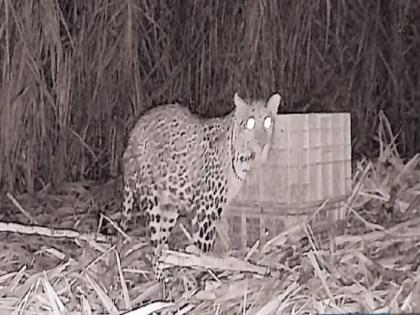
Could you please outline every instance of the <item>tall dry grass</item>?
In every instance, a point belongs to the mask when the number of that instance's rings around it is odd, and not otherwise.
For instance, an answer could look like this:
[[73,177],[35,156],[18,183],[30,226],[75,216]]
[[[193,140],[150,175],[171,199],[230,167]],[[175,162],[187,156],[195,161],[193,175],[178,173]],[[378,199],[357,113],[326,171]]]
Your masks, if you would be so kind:
[[118,162],[124,146],[127,132],[141,112],[157,103],[177,100],[192,104],[197,111],[213,115],[229,110],[233,93],[237,91],[246,96],[264,96],[277,89],[286,101],[283,110],[337,111],[348,110],[353,113],[354,151],[365,154],[375,154],[376,146],[374,139],[378,120],[377,109],[383,109],[400,135],[400,152],[408,156],[419,150],[420,106],[419,66],[420,46],[420,1],[285,1],[252,0],[242,1],[204,1],[100,0],[96,1],[74,0],[13,1],[4,0],[0,2],[0,64],[1,68],[0,97],[0,183],[3,190],[34,191],[49,183],[57,184],[66,180],[103,177],[118,174]]

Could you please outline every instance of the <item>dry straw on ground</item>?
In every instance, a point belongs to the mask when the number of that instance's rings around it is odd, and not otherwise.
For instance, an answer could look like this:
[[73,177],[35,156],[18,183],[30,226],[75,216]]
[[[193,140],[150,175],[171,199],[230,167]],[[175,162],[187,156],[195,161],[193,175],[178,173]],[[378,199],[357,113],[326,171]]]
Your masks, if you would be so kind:
[[[130,314],[147,314],[164,307],[181,314],[309,314],[327,311],[367,311],[420,312],[419,297],[419,155],[419,103],[418,74],[420,2],[414,1],[224,1],[152,1],[138,0],[116,1],[88,1],[82,0],[8,1],[0,1],[0,190],[9,193],[2,196],[0,215],[0,314],[118,314],[120,310],[137,308]],[[284,110],[352,111],[355,151],[367,154],[376,160],[356,161],[353,194],[347,202],[348,215],[325,239],[318,240],[316,229],[297,227],[293,233],[286,231],[261,248],[258,243],[250,251],[212,257],[198,257],[192,253],[165,252],[165,261],[195,268],[173,267],[175,278],[166,289],[174,302],[155,301],[162,290],[151,281],[147,241],[141,236],[129,236],[121,251],[115,236],[96,235],[100,210],[112,221],[119,208],[116,180],[108,179],[118,174],[118,161],[124,146],[127,132],[141,112],[157,103],[178,99],[191,104],[195,110],[212,115],[228,110],[234,90],[245,96],[268,96],[274,90],[279,90],[285,101]],[[384,110],[395,128],[399,130],[397,147],[388,122],[378,109]],[[313,250],[300,246],[302,236]],[[379,127],[379,146],[373,143]],[[406,162],[399,153],[412,158]]]
[[[0,314],[118,314],[125,310],[133,310],[125,314],[148,314],[163,309],[170,314],[310,314],[328,312],[419,312],[420,220],[418,213],[420,206],[420,155],[404,163],[395,149],[395,140],[385,116],[380,113],[381,121],[379,132],[381,152],[377,161],[359,162],[355,170],[353,193],[346,202],[347,212],[345,219],[336,223],[333,229],[317,230],[302,224],[280,234],[263,246],[256,245],[247,251],[233,251],[204,256],[185,252],[177,245],[178,251],[165,251],[162,259],[170,269],[173,277],[165,286],[167,299],[162,299],[162,288],[151,280],[147,241],[142,237],[132,237],[121,251],[114,236],[107,237],[87,232],[97,230],[97,211],[106,211],[111,216],[118,212],[118,206],[111,203],[118,199],[110,190],[116,188],[115,180],[105,184],[82,182],[69,184],[60,192],[43,191],[36,194],[25,194],[15,198],[9,194],[2,210],[4,220],[15,217],[21,224],[0,223],[1,236],[0,267]],[[316,237],[327,231],[327,238]],[[307,239],[306,248],[302,246],[302,239]]]

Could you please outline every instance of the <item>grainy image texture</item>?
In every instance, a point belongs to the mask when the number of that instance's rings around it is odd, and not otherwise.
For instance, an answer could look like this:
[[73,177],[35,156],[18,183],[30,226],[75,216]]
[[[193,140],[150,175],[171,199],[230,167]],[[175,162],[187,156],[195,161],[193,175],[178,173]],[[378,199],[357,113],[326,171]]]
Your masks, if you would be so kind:
[[121,222],[122,228],[127,229],[134,208],[146,214],[151,242],[154,248],[153,268],[157,279],[162,280],[162,271],[158,262],[160,248],[166,244],[179,215],[187,213],[191,218],[194,242],[203,252],[212,251],[216,235],[215,221],[219,219],[224,209],[235,196],[248,173],[255,164],[265,160],[270,148],[275,120],[281,98],[279,94],[272,95],[267,101],[257,100],[244,100],[235,93],[234,100],[235,108],[231,113],[223,117],[207,119],[191,113],[189,109],[179,104],[171,104],[159,106],[145,113],[139,120],[130,134],[128,145],[123,157],[124,173],[124,211]]
[[200,1],[113,1],[60,0],[56,1],[7,1],[0,4],[0,62],[2,70],[0,81],[0,191],[35,192],[48,184],[59,185],[64,182],[88,179],[103,179],[120,174],[119,163],[126,144],[127,134],[143,111],[159,104],[179,101],[210,117],[225,112],[233,93],[237,91],[243,97],[256,97],[278,91],[283,99],[282,111],[323,112],[352,111],[353,154],[373,157],[377,155],[378,144],[376,134],[379,121],[377,112],[382,109],[399,135],[398,148],[403,156],[412,156],[420,150],[420,91],[419,87],[420,23],[420,2],[416,1]]

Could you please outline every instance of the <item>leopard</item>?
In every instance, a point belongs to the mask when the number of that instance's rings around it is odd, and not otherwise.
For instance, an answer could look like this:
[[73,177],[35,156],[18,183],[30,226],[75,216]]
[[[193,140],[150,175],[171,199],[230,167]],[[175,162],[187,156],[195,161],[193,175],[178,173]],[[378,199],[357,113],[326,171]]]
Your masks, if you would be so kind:
[[163,268],[159,260],[162,249],[168,246],[168,241],[179,217],[186,214],[190,219],[193,243],[203,253],[213,251],[216,237],[216,224],[238,193],[245,180],[256,165],[266,162],[272,144],[276,117],[281,99],[280,93],[275,93],[267,99],[244,99],[234,92],[232,110],[224,115],[209,118],[191,111],[188,107],[176,102],[157,106],[146,111],[138,120],[129,135],[128,142],[122,157],[123,171],[123,193],[122,212],[120,224],[122,229],[127,230],[133,219],[133,208],[146,216],[147,228],[152,248],[152,271],[157,281],[162,281],[164,277]]

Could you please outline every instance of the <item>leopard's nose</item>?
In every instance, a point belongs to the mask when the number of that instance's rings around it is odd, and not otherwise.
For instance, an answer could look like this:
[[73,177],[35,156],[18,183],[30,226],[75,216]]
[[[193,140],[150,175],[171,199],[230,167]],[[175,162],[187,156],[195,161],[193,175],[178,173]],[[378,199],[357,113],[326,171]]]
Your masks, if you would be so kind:
[[255,134],[255,140],[258,146],[262,148],[267,142],[267,135],[265,131],[263,130],[257,130]]

